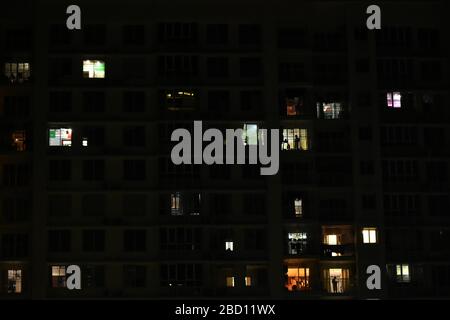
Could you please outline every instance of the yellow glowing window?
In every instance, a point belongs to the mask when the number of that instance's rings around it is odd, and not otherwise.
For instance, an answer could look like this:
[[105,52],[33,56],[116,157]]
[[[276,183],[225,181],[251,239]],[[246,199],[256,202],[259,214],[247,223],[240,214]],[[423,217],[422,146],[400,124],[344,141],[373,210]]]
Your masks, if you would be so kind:
[[182,201],[181,194],[178,192],[171,194],[171,214],[174,215],[181,215],[183,214]]
[[105,78],[105,63],[104,61],[96,60],[84,60],[83,63],[83,77],[86,78]]
[[18,269],[13,269],[15,270],[8,270],[7,293],[21,293],[22,291],[22,270]]
[[51,270],[52,274],[52,287],[55,288],[62,288],[66,287],[66,267],[64,266],[52,266]]
[[286,288],[290,291],[296,291],[308,289],[310,288],[310,272],[309,268],[297,267],[290,267],[287,271],[287,281],[285,285]]
[[229,287],[234,287],[235,285],[235,277],[226,277],[226,286]]
[[250,287],[252,284],[252,278],[250,276],[246,276],[245,279],[245,286]]
[[281,145],[281,149],[284,150],[309,150],[308,131],[307,129],[283,129],[283,140]]
[[17,151],[25,151],[26,147],[25,140],[26,142],[26,134],[24,130],[17,130],[12,133],[12,144],[13,148]]
[[377,243],[377,229],[375,228],[365,228],[362,230],[363,238],[363,243],[368,244],[373,243]]
[[12,82],[22,82],[29,79],[30,77],[30,64],[25,62],[21,63],[17,63],[13,62],[15,63],[5,63],[5,67],[4,72],[5,76]]

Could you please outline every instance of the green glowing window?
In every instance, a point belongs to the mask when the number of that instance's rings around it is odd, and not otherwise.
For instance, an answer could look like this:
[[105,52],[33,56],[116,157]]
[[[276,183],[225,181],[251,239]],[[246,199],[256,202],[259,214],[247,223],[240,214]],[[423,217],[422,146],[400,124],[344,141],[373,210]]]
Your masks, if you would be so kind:
[[84,60],[83,63],[83,77],[86,78],[105,78],[105,63],[104,61],[96,60]]

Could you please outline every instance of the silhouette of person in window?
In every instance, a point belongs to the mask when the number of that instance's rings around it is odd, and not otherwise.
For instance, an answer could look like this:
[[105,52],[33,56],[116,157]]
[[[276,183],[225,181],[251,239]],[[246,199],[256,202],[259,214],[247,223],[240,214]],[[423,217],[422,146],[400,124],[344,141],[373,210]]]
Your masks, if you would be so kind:
[[336,277],[333,277],[332,281],[332,285],[333,293],[337,293],[338,289],[337,291],[337,287],[338,281]]
[[298,136],[299,135],[295,135],[294,145],[294,149],[297,150],[299,149],[299,144],[300,140]]

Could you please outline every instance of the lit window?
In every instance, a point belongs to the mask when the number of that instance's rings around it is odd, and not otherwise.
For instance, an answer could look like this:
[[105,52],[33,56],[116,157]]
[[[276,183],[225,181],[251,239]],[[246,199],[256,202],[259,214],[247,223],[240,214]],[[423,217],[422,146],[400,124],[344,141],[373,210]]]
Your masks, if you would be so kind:
[[287,281],[284,287],[288,289],[288,291],[296,291],[305,290],[310,288],[310,277],[309,268],[297,268],[289,267],[287,270]]
[[349,269],[333,268],[329,269],[325,269],[324,272],[325,279],[324,283],[326,291],[330,293],[342,293],[347,291],[349,286]]
[[399,92],[388,92],[387,95],[387,106],[390,108],[401,108],[401,93]]
[[250,276],[246,276],[245,279],[245,286],[248,287],[252,286],[252,278]]
[[167,109],[172,111],[191,110],[195,109],[197,101],[197,98],[194,92],[190,91],[169,91],[171,92],[166,92],[165,96],[166,104]]
[[297,199],[294,200],[294,204],[295,214],[296,217],[302,217],[303,214],[302,199],[297,198]]
[[12,133],[12,145],[15,151],[25,151],[26,147],[25,140],[26,142],[26,134],[24,130],[17,130]]
[[228,251],[234,251],[234,242],[232,241],[226,241],[225,244],[225,250]]
[[328,245],[338,245],[338,235],[334,234],[329,234],[331,235],[326,235],[325,238],[325,244]]
[[407,264],[399,264],[401,265],[396,265],[396,276],[397,282],[410,282],[410,278],[409,265]]
[[171,214],[174,215],[183,215],[183,211],[181,194],[178,192],[171,194]]
[[68,128],[60,128],[56,129],[49,129],[49,146],[69,146],[69,148],[72,144],[72,129]]
[[96,60],[84,60],[83,63],[83,77],[86,78],[105,78],[105,63],[104,61]]
[[12,82],[18,82],[20,83],[25,81],[29,79],[30,77],[30,64],[28,63],[5,63],[5,76]]
[[331,103],[317,103],[317,116],[318,118],[331,119],[337,119],[341,118],[342,114],[342,110],[341,103],[337,103],[333,102]]
[[88,145],[88,138],[83,137],[82,140],[82,145],[83,147],[87,147]]
[[365,228],[362,230],[363,238],[363,243],[368,244],[378,243],[377,242],[377,229],[375,228]]
[[7,293],[21,293],[22,291],[22,270],[18,269],[14,269],[12,270],[8,270]]
[[244,124],[243,129],[243,134],[242,138],[245,145],[257,145],[258,143],[258,125],[256,124]]
[[308,238],[307,233],[303,232],[299,232],[301,233],[288,233],[288,253],[292,255],[301,254],[307,251],[308,243]]
[[286,98],[286,112],[288,116],[294,116],[299,115],[303,105],[303,101],[298,97],[293,97],[295,98]]
[[235,277],[226,277],[226,286],[229,287],[234,287],[235,285]]
[[309,150],[308,133],[307,129],[283,129],[283,141],[281,145],[281,149],[284,150]]
[[64,266],[52,266],[51,270],[52,272],[52,287],[55,288],[65,288],[66,286],[66,267]]

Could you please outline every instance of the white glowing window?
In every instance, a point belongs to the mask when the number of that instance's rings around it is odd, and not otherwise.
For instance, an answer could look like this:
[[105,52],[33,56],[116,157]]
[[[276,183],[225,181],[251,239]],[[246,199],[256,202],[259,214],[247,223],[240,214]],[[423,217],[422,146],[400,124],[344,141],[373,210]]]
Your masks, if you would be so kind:
[[59,128],[55,129],[49,129],[49,146],[65,146],[70,147],[72,144],[72,129],[68,128]]
[[307,238],[307,233],[288,233],[288,239],[297,240],[306,240]]
[[331,235],[326,235],[325,238],[325,244],[330,245],[337,245],[338,243],[338,236],[334,234],[329,234]]
[[228,251],[234,251],[234,242],[232,241],[226,241],[225,244],[225,250]]
[[258,125],[256,124],[244,124],[243,129],[243,134],[242,138],[245,145],[257,145],[258,143]]
[[87,147],[88,145],[88,138],[82,138],[82,145],[83,147]]
[[84,60],[83,63],[83,77],[86,78],[105,78],[105,63],[104,61],[96,60]]
[[409,265],[407,264],[399,264],[401,265],[396,265],[396,277],[398,282],[410,282],[410,276]]
[[297,199],[294,200],[294,205],[295,215],[296,217],[300,217],[304,214],[303,213],[302,199],[297,198]]
[[7,293],[21,293],[22,291],[22,270],[18,269],[13,269],[15,270],[8,270]]
[[401,108],[401,93],[399,92],[388,92],[387,95],[387,106],[390,108]]
[[235,285],[235,277],[226,277],[226,286],[229,287],[234,287]]
[[362,230],[363,238],[363,243],[368,244],[377,243],[377,229],[375,228],[365,228]]

